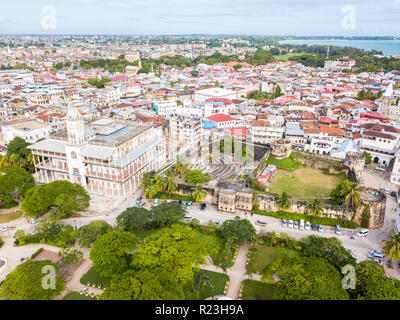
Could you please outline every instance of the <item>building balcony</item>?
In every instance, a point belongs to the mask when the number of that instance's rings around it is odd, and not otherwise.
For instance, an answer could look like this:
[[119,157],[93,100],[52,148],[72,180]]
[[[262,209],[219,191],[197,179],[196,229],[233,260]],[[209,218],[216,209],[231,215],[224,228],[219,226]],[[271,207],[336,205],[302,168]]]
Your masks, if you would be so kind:
[[68,173],[69,171],[67,164],[61,164],[55,165],[48,161],[44,162],[41,162],[36,164],[35,167],[39,169],[53,170]]

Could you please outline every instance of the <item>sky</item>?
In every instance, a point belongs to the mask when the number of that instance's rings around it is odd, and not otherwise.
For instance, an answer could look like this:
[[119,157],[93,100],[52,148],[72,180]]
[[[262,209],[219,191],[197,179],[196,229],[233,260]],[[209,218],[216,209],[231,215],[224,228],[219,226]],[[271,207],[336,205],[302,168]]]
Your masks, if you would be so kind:
[[0,0],[0,34],[118,34],[127,35],[172,34],[236,34],[293,35],[384,36],[398,36],[400,28],[400,0],[32,0]]

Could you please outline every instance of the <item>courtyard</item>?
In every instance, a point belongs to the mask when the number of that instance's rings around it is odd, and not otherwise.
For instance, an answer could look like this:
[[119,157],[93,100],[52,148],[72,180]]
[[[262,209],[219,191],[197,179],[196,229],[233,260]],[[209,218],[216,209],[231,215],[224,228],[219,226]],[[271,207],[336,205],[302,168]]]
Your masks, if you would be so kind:
[[288,193],[292,197],[302,198],[329,197],[330,192],[341,182],[346,179],[345,173],[333,174],[325,173],[324,171],[309,167],[300,167],[293,171],[289,171],[282,169],[278,169],[274,176],[270,185],[269,192],[275,194],[280,194],[284,192]]

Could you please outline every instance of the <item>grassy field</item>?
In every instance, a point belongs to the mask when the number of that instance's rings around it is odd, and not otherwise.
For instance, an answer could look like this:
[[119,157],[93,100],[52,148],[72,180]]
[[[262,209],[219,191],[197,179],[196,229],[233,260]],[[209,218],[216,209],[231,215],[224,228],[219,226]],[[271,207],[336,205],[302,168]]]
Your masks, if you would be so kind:
[[79,292],[70,292],[62,299],[65,300],[96,300],[96,298],[92,298],[92,297],[79,294]]
[[186,293],[186,300],[203,300],[209,297],[219,295],[223,295],[225,286],[229,278],[227,275],[220,273],[210,271],[206,270],[203,270],[210,279],[213,287],[206,287],[198,292],[194,288],[190,290]]
[[94,268],[91,268],[85,275],[84,274],[80,280],[81,284],[86,285],[88,284],[86,283],[95,284],[96,286],[101,285],[103,288],[107,286],[110,280],[110,279],[102,277],[96,272]]
[[273,285],[269,284],[267,284],[257,281],[248,279],[243,281],[243,290],[241,299],[244,300],[270,300],[272,299],[273,289]]
[[11,203],[1,206],[0,205],[0,210],[3,209],[7,209],[17,207],[19,203],[14,201],[11,202]]
[[297,251],[282,247],[275,247],[267,246],[262,244],[258,244],[256,248],[256,252],[254,261],[250,262],[247,266],[247,270],[251,273],[255,273],[257,272],[261,273],[264,268],[270,264],[275,260],[279,258],[299,256],[301,254]]
[[269,189],[270,193],[280,194],[285,191],[291,196],[305,199],[309,198],[322,197],[328,196],[335,187],[346,178],[345,174],[326,174],[320,170],[308,167],[301,167],[294,171],[278,170],[274,177]]
[[5,214],[0,214],[0,223],[6,223],[17,219],[21,217],[22,213],[21,211],[16,211],[16,212]]
[[202,233],[198,231],[195,236],[195,239],[203,243],[206,247],[215,265],[219,265],[225,261],[227,262],[227,267],[231,267],[233,264],[233,252],[227,252],[224,247],[224,243],[223,239],[215,235],[211,235]]
[[306,54],[304,53],[287,53],[289,54],[276,55],[273,57],[277,60],[282,61],[286,61],[291,60],[289,59],[296,56],[300,56]]
[[275,165],[278,169],[283,169],[289,171],[294,171],[299,168],[303,167],[302,163],[299,163],[301,162],[295,160],[293,154],[287,158],[285,158],[281,160],[279,160],[271,156],[270,155],[267,161],[267,164],[271,164]]

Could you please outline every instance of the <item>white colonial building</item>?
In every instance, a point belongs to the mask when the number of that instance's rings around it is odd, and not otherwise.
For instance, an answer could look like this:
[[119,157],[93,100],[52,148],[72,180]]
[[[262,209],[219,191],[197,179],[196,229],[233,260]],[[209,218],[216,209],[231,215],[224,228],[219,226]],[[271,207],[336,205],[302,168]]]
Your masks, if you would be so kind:
[[77,108],[70,105],[67,116],[67,130],[42,141],[29,146],[35,158],[35,180],[40,183],[47,183],[57,180],[65,180],[82,185],[90,193],[110,197],[126,198],[137,190],[141,182],[142,174],[153,170],[157,172],[166,165],[165,156],[166,152],[165,139],[149,124],[138,123],[130,121],[116,121],[109,119],[103,119],[85,124]]

